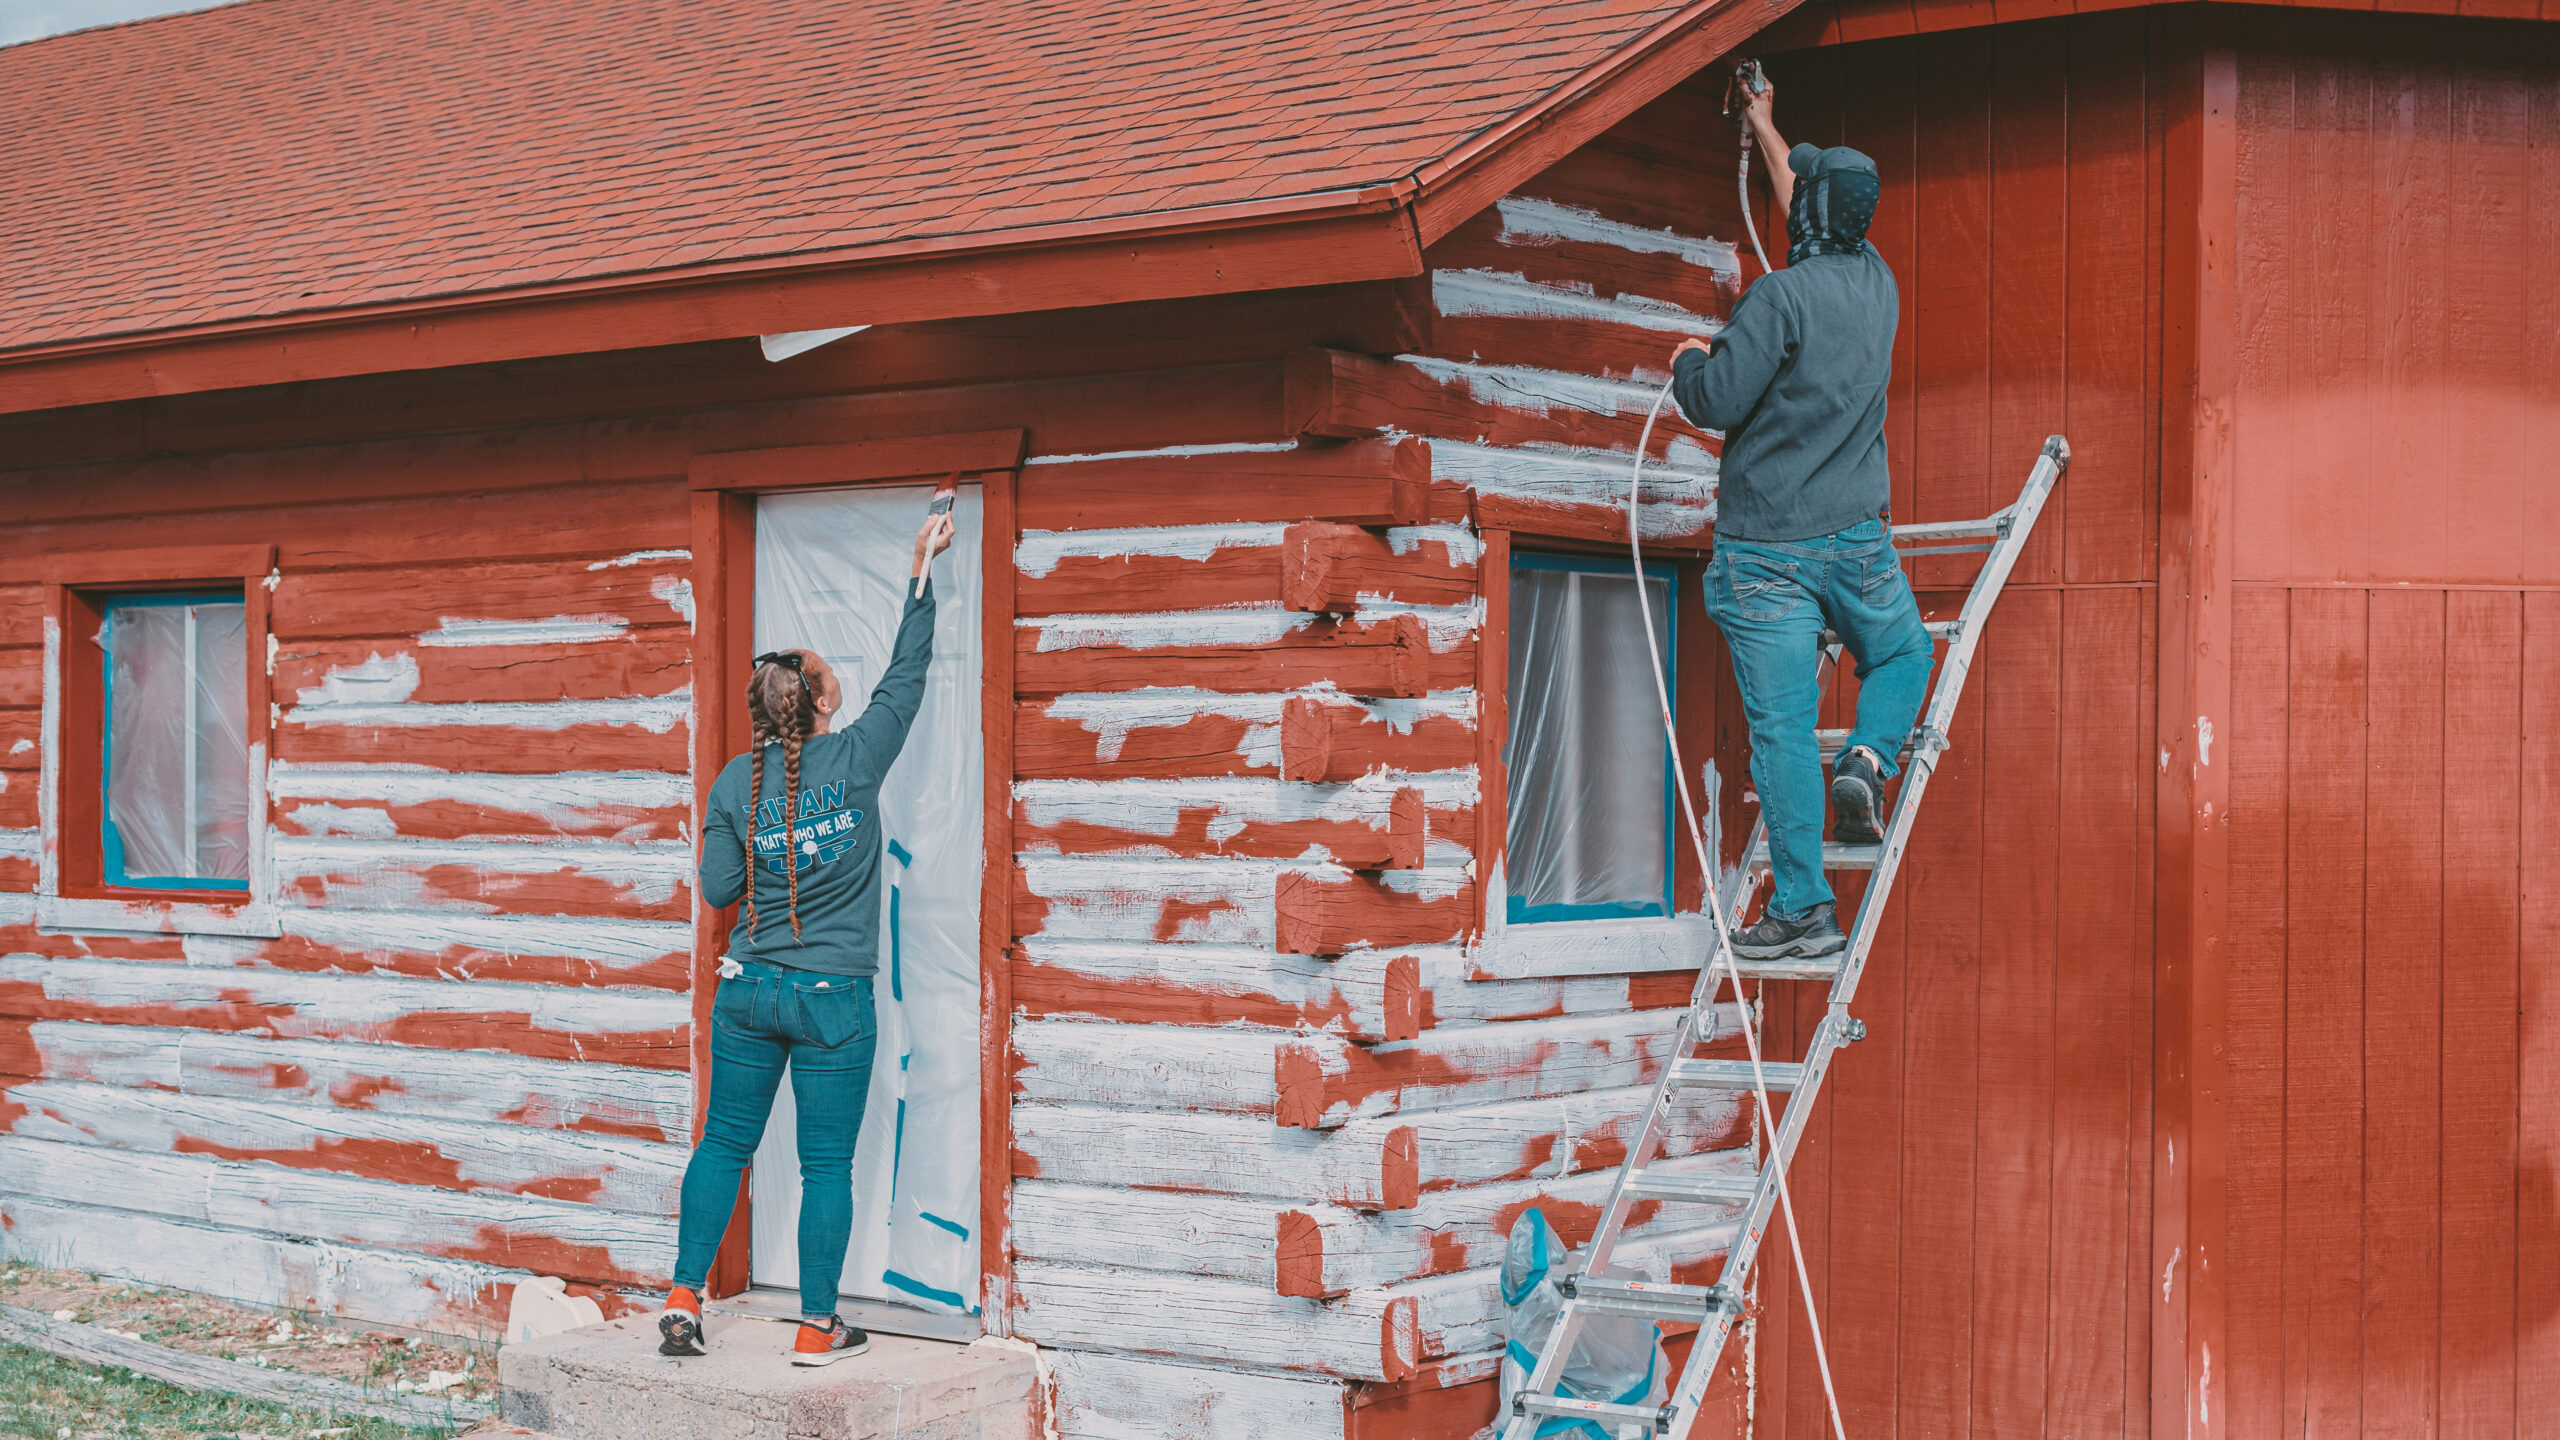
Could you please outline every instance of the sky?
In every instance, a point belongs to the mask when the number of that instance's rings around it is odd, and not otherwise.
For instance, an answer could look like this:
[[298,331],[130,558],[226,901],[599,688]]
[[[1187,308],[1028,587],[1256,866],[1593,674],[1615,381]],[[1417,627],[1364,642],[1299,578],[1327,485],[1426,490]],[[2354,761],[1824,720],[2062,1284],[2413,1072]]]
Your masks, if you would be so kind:
[[71,31],[163,14],[210,8],[231,0],[0,0],[0,47]]

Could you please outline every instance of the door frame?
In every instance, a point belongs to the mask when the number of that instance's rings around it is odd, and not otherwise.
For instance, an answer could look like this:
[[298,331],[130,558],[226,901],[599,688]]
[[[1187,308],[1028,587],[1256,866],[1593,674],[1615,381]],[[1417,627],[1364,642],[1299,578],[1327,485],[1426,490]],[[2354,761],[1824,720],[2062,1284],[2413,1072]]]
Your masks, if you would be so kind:
[[[1016,488],[1028,436],[1019,428],[704,453],[689,461],[691,555],[695,587],[693,777],[696,844],[704,832],[704,802],[718,773],[748,742],[744,691],[753,649],[756,499],[759,495],[955,479],[982,485],[982,716],[984,804],[980,942],[981,1146],[980,1160],[981,1323],[988,1335],[1010,1334],[1009,1182],[1010,930]],[[691,1052],[695,1141],[701,1137],[709,1083],[709,1024],[718,964],[735,911],[703,906],[697,893],[694,922]],[[741,1197],[707,1282],[710,1297],[736,1295],[749,1287],[750,1186],[742,1175]]]

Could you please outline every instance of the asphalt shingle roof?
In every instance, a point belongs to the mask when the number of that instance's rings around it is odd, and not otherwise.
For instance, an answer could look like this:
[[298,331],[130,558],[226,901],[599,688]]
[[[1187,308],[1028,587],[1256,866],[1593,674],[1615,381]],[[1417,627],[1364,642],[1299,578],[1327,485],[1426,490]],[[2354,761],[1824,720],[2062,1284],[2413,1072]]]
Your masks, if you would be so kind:
[[254,0],[232,7],[94,30],[0,51],[0,350],[740,262],[852,256],[879,247],[994,244],[1063,227],[1109,227],[1151,215],[1375,187],[1406,178],[1554,91],[1678,12],[1678,0],[1028,0],[878,0],[862,5],[793,0]]

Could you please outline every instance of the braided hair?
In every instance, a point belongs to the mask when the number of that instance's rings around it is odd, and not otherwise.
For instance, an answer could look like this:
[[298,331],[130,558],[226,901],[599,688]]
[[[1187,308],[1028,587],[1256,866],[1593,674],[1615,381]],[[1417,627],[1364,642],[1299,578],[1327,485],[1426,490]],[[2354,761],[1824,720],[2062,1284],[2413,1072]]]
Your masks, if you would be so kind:
[[[765,747],[778,742],[783,749],[784,826],[781,858],[787,878],[789,916],[795,944],[801,939],[801,927],[797,911],[797,876],[796,829],[801,749],[817,728],[816,696],[804,671],[805,652],[783,651],[757,656],[746,692],[751,729],[751,816],[761,808]],[[755,893],[756,858],[753,837],[760,824],[751,823],[741,835],[749,873],[745,902],[750,936],[758,934],[759,921]]]

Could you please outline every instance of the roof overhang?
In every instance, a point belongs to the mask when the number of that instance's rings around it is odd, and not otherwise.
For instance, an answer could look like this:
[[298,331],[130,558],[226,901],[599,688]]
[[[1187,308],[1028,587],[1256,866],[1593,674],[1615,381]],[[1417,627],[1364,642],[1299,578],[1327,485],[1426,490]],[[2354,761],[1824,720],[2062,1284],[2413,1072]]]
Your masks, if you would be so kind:
[[703,266],[352,311],[278,317],[0,352],[0,414],[354,375],[679,344],[853,324],[875,325],[1405,277],[1423,273],[1422,248],[1791,10],[1800,0],[1693,0],[1644,35],[1451,155],[1394,184],[1145,217],[1107,227],[1063,227],[731,266]]

